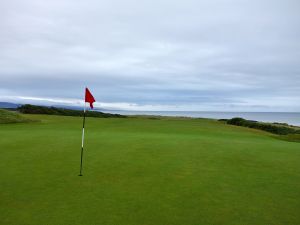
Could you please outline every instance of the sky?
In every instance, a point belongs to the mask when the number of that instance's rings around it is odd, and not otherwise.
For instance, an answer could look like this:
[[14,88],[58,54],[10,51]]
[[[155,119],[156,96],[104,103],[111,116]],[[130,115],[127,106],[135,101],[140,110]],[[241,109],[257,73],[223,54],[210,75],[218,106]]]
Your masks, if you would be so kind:
[[99,108],[129,110],[213,111],[283,111],[300,112],[300,0],[180,0],[18,0],[0,1],[0,101],[52,105],[83,105],[84,88],[88,86],[97,101],[95,105]]

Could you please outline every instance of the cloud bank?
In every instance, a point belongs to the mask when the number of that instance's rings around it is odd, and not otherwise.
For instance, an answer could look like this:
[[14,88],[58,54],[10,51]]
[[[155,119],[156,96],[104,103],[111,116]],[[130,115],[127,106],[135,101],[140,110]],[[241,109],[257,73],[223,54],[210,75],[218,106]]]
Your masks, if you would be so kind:
[[296,0],[267,0],[263,1],[255,0],[172,1],[168,0],[156,1],[89,0],[85,1],[57,0],[13,0],[0,2],[0,101],[51,103],[81,104],[85,85],[89,87],[98,101],[98,107],[135,110],[200,110],[233,111],[300,111],[300,3]]

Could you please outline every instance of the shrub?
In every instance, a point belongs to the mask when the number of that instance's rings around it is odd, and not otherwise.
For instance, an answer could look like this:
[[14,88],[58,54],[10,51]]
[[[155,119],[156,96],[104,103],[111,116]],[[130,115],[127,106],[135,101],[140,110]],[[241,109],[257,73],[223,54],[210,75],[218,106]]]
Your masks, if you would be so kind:
[[[18,106],[18,111],[25,114],[43,114],[54,115],[73,116],[83,116],[83,111],[77,110],[68,109],[52,107],[40,106],[26,104],[19,107]],[[109,118],[126,118],[126,116],[118,114],[114,114],[106,113],[95,111],[86,111],[86,116],[89,117]]]
[[274,124],[259,122],[250,120],[246,120],[242,118],[233,118],[229,120],[228,119],[227,124],[228,124],[246,127],[262,130],[272,133],[282,135],[293,134],[300,133],[300,130],[295,129],[290,127],[283,124]]

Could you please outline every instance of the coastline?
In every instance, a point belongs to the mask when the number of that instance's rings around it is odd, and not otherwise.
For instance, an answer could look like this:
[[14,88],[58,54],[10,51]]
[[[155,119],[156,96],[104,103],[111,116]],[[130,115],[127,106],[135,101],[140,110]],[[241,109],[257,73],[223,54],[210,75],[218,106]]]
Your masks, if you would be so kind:
[[300,126],[300,112],[226,112],[192,111],[138,111],[116,110],[98,110],[100,111],[110,113],[117,113],[123,115],[130,115],[132,116],[137,115],[142,116],[140,115],[151,116],[165,116],[184,117],[197,118],[220,119],[230,119],[235,117],[239,117],[250,120],[254,120],[262,122],[275,123],[286,123],[290,125],[296,126]]

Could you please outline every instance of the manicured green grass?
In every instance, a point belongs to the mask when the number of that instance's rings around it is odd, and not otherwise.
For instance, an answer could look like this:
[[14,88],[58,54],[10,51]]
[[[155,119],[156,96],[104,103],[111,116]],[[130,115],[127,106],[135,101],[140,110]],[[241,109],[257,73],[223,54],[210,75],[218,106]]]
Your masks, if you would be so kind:
[[283,141],[267,133],[246,128],[227,125],[213,120],[164,118],[155,120],[143,118],[109,119],[87,118],[86,131],[86,146],[84,154],[84,169],[82,178],[78,176],[80,153],[82,119],[74,117],[26,115],[28,118],[40,120],[42,122],[18,124],[0,124],[0,151],[1,156],[0,171],[0,224],[17,225],[39,225],[43,224],[60,225],[186,225],[260,225],[295,225],[300,223],[300,143]]

